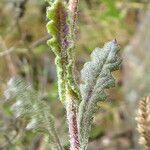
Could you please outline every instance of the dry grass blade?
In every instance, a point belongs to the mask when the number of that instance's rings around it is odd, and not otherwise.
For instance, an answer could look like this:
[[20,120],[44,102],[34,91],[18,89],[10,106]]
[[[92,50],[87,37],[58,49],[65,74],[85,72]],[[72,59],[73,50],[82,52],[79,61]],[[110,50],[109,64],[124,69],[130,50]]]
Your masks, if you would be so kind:
[[138,124],[137,125],[137,129],[140,134],[139,143],[143,145],[144,145],[145,150],[150,150],[150,98],[149,96],[144,98],[140,101],[139,107],[138,114],[136,119]]

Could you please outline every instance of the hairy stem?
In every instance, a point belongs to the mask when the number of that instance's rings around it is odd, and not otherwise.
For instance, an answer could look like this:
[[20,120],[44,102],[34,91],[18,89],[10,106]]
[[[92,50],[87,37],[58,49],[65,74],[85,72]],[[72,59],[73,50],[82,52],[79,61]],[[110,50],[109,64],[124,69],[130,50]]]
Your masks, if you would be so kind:
[[69,3],[69,9],[71,13],[72,22],[71,20],[72,28],[72,32],[75,32],[76,26],[77,17],[78,13],[78,6],[79,0],[70,0]]
[[66,105],[67,117],[69,129],[70,139],[70,149],[73,150],[79,150],[80,148],[78,133],[77,120],[77,109],[75,101],[73,96],[69,94],[68,96],[67,94],[67,101]]

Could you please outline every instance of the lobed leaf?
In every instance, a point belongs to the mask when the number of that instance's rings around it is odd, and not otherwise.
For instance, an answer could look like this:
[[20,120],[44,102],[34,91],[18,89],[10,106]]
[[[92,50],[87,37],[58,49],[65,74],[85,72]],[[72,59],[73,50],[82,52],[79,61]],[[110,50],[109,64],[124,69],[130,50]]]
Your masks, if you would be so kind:
[[49,8],[48,6],[47,13],[47,18],[51,20],[48,22],[47,27],[48,32],[52,37],[48,42],[48,44],[56,55],[55,64],[56,62],[58,81],[58,88],[60,100],[61,100],[63,103],[66,98],[66,93],[67,88],[70,88],[79,98],[79,91],[76,83],[73,76],[73,62],[74,62],[72,54],[73,46],[70,35],[70,30],[68,16],[68,11],[66,7],[65,3],[60,0],[55,0]]
[[55,126],[54,119],[53,115],[52,115],[50,110],[49,105],[45,104],[47,103],[39,97],[37,92],[32,88],[30,84],[28,84],[20,78],[18,77],[12,79],[8,82],[7,89],[5,93],[6,97],[10,99],[15,99],[16,101],[12,106],[14,113],[17,118],[22,117],[26,117],[29,119],[30,117],[30,121],[28,124],[26,128],[28,130],[34,129],[36,131],[40,131],[44,132],[48,136],[50,140],[49,141],[51,146],[54,150],[59,149],[57,150],[61,150],[63,149],[60,144],[59,138],[58,138]]
[[91,57],[91,61],[86,63],[81,71],[81,76],[82,84],[80,85],[80,89],[82,98],[82,102],[81,102],[79,107],[78,122],[79,133],[80,139],[81,149],[84,150],[87,148],[89,133],[91,129],[91,124],[93,115],[96,110],[97,103],[99,100],[103,100],[107,98],[107,93],[106,95],[105,89],[111,88],[111,87],[115,86],[115,80],[112,75],[111,72],[115,71],[115,70],[119,69],[120,63],[121,63],[121,59],[117,56],[119,49],[116,40],[114,40],[105,44],[103,48],[97,48],[92,52]]

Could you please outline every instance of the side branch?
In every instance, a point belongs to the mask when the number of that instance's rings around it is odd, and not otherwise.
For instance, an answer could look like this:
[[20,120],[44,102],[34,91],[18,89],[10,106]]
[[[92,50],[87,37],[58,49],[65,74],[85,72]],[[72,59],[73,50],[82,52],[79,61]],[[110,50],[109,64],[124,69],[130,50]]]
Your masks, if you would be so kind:
[[78,10],[78,6],[79,0],[70,0],[69,3],[69,10],[71,11],[72,15],[72,26],[75,31],[75,27],[77,19]]

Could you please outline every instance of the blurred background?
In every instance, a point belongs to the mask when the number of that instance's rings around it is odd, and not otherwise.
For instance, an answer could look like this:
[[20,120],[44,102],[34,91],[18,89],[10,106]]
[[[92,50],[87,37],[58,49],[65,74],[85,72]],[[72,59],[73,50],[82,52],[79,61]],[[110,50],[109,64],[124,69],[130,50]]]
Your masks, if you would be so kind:
[[[89,144],[89,150],[136,150],[141,149],[138,143],[138,134],[136,130],[136,126],[135,117],[137,110],[138,103],[141,97],[148,95],[150,92],[150,41],[150,0],[82,0],[80,3],[77,35],[76,58],[76,65],[75,70],[77,82],[80,80],[80,71],[82,68],[84,63],[89,60],[90,53],[92,52],[95,47],[102,47],[104,43],[115,38],[116,38],[120,46],[123,63],[120,71],[115,72],[114,75],[117,79],[116,88],[111,89],[109,93],[109,98],[106,102],[101,102],[97,105],[100,107],[99,111],[95,114]],[[52,112],[56,118],[56,122],[61,138],[64,139],[64,144],[67,148],[68,143],[67,128],[65,121],[65,111],[58,98],[57,87],[57,82],[56,71],[54,61],[54,54],[46,44],[47,39],[49,39],[46,29],[46,8],[48,4],[43,0],[0,0],[0,150],[46,150],[46,143],[44,142],[42,134],[37,134],[31,131],[26,131],[25,128],[27,121],[23,119],[17,119],[15,118],[11,109],[12,102],[6,100],[3,93],[6,89],[7,82],[14,76],[18,75],[25,79],[26,81],[31,83],[41,96],[47,100],[52,109]]]

